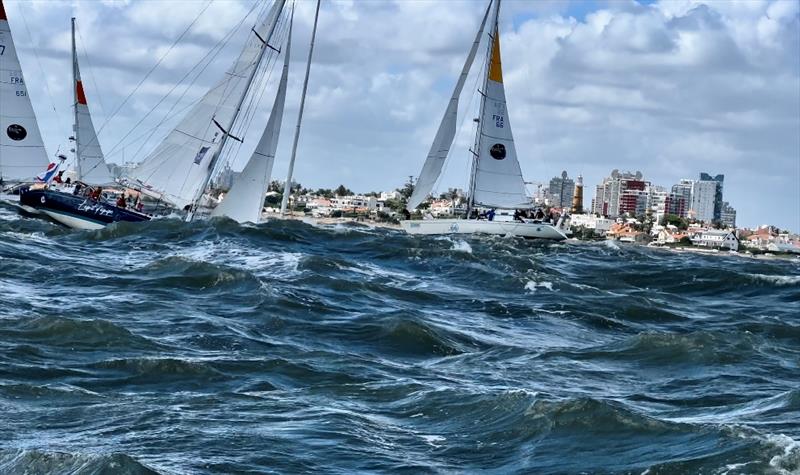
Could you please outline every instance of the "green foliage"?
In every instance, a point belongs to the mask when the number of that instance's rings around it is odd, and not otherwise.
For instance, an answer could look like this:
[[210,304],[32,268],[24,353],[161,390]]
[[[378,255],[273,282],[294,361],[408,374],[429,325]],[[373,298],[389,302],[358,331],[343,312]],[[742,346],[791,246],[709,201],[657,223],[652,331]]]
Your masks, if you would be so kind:
[[315,195],[329,199],[334,197],[335,195],[333,190],[320,188],[321,189],[317,189],[314,193]]
[[335,189],[335,195],[338,196],[346,196],[353,195],[353,192],[349,189],[347,188],[343,185],[338,185],[340,186]]
[[266,206],[270,206],[274,207],[280,205],[282,200],[282,195],[267,195],[264,202]]
[[684,230],[688,229],[689,222],[685,219],[673,214],[666,214],[662,219],[660,224],[663,226],[672,225],[676,226],[680,230]]
[[280,181],[274,180],[270,182],[270,183],[267,190],[269,192],[276,192],[282,195],[284,191],[284,183]]
[[385,201],[385,206],[391,209],[396,212],[402,211],[405,207],[406,203],[406,199],[389,199]]

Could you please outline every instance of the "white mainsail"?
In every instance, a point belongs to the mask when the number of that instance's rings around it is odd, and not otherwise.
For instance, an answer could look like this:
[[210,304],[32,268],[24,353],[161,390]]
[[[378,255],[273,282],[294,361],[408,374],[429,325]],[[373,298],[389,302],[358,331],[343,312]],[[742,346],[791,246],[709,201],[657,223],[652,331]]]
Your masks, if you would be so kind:
[[274,32],[286,0],[276,0],[269,12],[254,28],[242,52],[220,82],[215,85],[194,107],[190,109],[178,125],[161,143],[131,174],[132,178],[163,194],[163,198],[178,207],[184,207],[197,199],[210,175],[224,135],[229,133],[252,81],[253,75]]
[[73,127],[75,136],[76,148],[76,165],[77,179],[95,185],[110,184],[114,182],[104,158],[93,123],[81,79],[75,42],[75,18],[72,18],[73,82],[75,123]]
[[2,1],[0,0],[0,181],[33,181],[35,176],[46,168],[49,163],[34,111],[30,100]]
[[493,41],[481,110],[478,144],[474,166],[471,200],[472,204],[498,208],[517,209],[531,208],[533,204],[527,196],[520,166],[517,156],[507,110],[503,81],[498,23],[495,19]]
[[274,162],[284,109],[288,77],[292,28],[290,23],[285,53],[283,69],[276,96],[267,125],[257,146],[242,172],[235,178],[229,191],[222,201],[212,212],[211,216],[226,216],[240,223],[248,222],[259,223],[267,188]]
[[457,114],[459,99],[469,73],[471,66],[474,61],[491,7],[491,0],[490,1],[473,44],[469,53],[437,132],[419,177],[407,205],[407,210],[412,211],[423,201],[428,197],[439,177],[455,137],[457,126]]

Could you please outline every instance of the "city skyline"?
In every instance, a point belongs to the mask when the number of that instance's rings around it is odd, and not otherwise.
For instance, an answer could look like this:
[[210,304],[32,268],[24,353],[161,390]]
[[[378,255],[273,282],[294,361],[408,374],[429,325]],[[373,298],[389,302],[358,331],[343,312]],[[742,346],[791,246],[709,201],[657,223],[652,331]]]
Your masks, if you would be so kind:
[[[614,2],[508,2],[503,2],[503,54],[510,114],[525,179],[545,183],[565,170],[584,179],[584,208],[589,209],[593,189],[613,169],[640,170],[653,184],[667,187],[705,171],[725,175],[724,199],[737,209],[739,225],[771,224],[800,231],[800,32],[797,2]],[[419,171],[485,2],[462,2],[456,9],[437,2],[326,2],[323,8],[295,177],[308,186],[330,188],[342,183],[358,191],[389,190]],[[149,144],[140,142],[114,147],[196,61],[246,15],[248,2],[180,2],[167,9],[163,3],[123,2],[22,3],[6,0],[9,22],[16,37],[26,80],[50,155],[69,149],[69,16],[77,15],[82,66],[90,106],[97,119],[101,142],[111,162],[143,158]],[[464,165],[472,139],[471,111],[463,110],[461,129],[438,192],[466,184]],[[292,75],[285,127],[272,178],[284,178],[301,74]],[[106,128],[105,120],[207,4],[207,11]],[[310,2],[298,2],[293,62],[304,62],[313,7]],[[219,59],[185,96],[195,98],[217,70],[225,69],[231,60]],[[261,101],[250,131],[263,127],[270,101]],[[256,139],[246,140],[233,167],[240,168]],[[154,126],[165,112],[157,109],[149,126]],[[156,142],[163,134],[151,133]]]

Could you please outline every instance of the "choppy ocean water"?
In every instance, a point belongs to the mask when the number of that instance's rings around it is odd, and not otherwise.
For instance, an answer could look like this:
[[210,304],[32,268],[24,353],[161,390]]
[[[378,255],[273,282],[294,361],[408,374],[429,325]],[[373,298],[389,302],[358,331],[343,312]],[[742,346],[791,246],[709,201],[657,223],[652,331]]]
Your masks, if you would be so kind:
[[296,221],[241,226],[225,221],[187,223],[165,220],[88,232],[73,231],[0,208],[0,473],[619,473],[792,474],[800,472],[800,262],[711,256],[603,244],[557,244],[506,238],[419,238],[388,230],[357,226],[316,227]]

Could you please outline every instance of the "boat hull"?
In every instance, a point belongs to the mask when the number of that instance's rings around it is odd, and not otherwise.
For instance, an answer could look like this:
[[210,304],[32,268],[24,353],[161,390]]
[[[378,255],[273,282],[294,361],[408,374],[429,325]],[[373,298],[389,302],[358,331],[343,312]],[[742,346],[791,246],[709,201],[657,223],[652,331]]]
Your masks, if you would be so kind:
[[130,210],[117,207],[107,203],[91,200],[84,196],[80,196],[53,190],[39,189],[24,192],[20,196],[20,205],[25,209],[34,209],[55,221],[71,228],[92,230],[102,228],[114,222],[124,221],[129,222],[135,222],[150,221],[150,216]]
[[497,221],[454,219],[433,219],[431,220],[404,220],[400,222],[401,227],[409,234],[418,235],[476,234],[506,235],[519,236],[527,238],[549,239],[558,241],[568,239],[563,232],[553,225],[541,223],[525,223],[513,221]]

